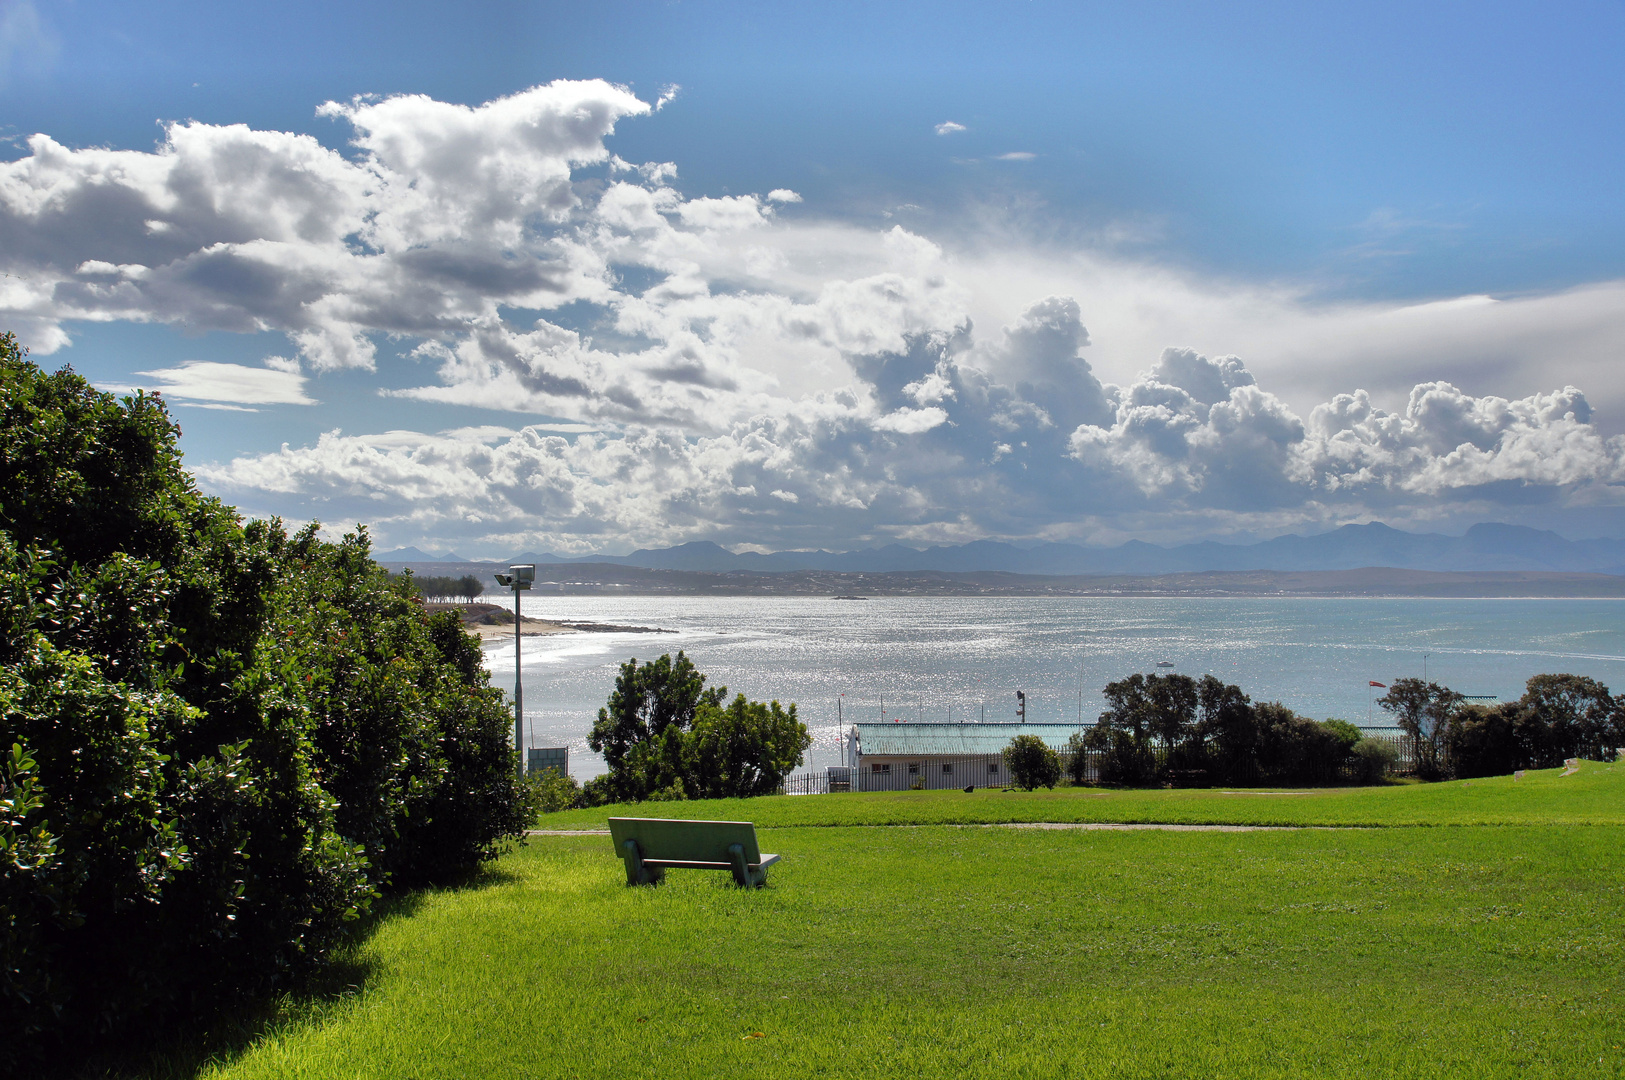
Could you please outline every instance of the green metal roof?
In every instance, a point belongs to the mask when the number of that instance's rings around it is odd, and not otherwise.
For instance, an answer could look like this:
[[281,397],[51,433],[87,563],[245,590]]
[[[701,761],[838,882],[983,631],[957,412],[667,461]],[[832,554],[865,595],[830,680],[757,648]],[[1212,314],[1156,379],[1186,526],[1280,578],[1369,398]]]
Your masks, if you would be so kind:
[[1054,750],[1065,750],[1070,737],[1081,729],[1075,724],[957,723],[861,723],[855,725],[861,755],[888,756],[973,756],[1001,753],[1018,734],[1036,735]]

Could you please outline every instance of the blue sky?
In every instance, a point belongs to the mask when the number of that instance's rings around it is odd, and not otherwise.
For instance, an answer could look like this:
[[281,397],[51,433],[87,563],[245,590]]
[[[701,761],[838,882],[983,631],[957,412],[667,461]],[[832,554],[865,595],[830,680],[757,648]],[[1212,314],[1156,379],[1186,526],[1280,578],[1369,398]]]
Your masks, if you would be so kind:
[[[167,387],[200,481],[251,512],[372,524],[381,541],[500,554],[516,546],[585,552],[705,538],[763,547],[1007,539],[1247,538],[1376,518],[1421,529],[1534,518],[1575,535],[1623,532],[1625,213],[1625,10],[1618,5],[1345,5],[811,4],[133,5],[0,1],[0,133],[9,138],[0,190],[1,313],[46,364],[67,362],[104,385]],[[604,110],[568,144],[532,140],[516,158],[498,144],[570,110]],[[275,178],[284,164],[305,179],[275,190],[220,164],[249,160]],[[455,156],[478,144],[485,164],[459,173]],[[408,204],[435,184],[433,212]]]

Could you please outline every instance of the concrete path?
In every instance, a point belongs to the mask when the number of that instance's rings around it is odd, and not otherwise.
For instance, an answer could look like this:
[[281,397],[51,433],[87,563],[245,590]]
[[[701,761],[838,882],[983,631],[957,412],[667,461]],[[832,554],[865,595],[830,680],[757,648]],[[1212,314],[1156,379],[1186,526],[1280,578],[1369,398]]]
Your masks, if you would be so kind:
[[1297,826],[1268,826],[1225,824],[1118,823],[994,823],[983,827],[999,827],[1035,829],[1130,830],[1237,832],[1264,831],[1290,831],[1304,828]]
[[[1065,830],[1109,830],[1132,831],[1143,830],[1217,832],[1294,831],[1306,828],[1298,826],[1270,826],[1223,824],[1102,823],[1096,822],[1058,823],[1050,822],[1006,822],[968,825],[950,823],[940,827],[967,827]],[[609,829],[543,829],[527,831],[526,836],[609,836]],[[909,824],[905,825],[859,825],[849,826],[800,826],[805,827],[906,828],[934,827],[930,825]]]

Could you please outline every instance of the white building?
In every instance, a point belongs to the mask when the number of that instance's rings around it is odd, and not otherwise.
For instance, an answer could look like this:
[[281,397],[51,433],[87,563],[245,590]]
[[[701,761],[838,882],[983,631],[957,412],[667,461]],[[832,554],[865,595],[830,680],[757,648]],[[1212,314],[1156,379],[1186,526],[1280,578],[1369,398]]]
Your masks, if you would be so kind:
[[1016,735],[1035,735],[1056,752],[1066,752],[1070,739],[1082,729],[1076,724],[979,723],[864,723],[853,725],[849,733],[848,760],[852,765],[852,790],[871,791],[1004,786],[1007,779],[1001,753]]

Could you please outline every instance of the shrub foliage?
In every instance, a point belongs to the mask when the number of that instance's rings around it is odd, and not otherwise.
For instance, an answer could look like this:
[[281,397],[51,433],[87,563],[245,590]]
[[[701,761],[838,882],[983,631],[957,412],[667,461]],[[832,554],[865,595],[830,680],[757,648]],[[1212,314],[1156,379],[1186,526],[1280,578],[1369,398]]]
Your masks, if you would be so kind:
[[450,613],[433,617],[371,561],[364,528],[333,544],[317,539],[314,525],[290,536],[277,522],[243,521],[231,508],[200,494],[180,466],[176,428],[156,394],[114,399],[70,372],[44,373],[4,334],[0,344],[0,921],[0,1073],[22,1070],[68,1031],[115,1034],[212,1010],[246,996],[289,985],[321,964],[380,890],[466,871],[526,826],[531,806],[517,781],[503,698],[486,684],[477,646]]
[[1462,778],[1505,774],[1521,768],[1555,768],[1571,757],[1610,761],[1625,748],[1625,696],[1611,696],[1608,687],[1588,677],[1565,674],[1542,674],[1527,680],[1525,693],[1519,700],[1487,706],[1472,704],[1459,707],[1444,717],[1435,735],[1442,772]]
[[1033,790],[1040,786],[1053,789],[1060,780],[1062,772],[1059,755],[1035,735],[1016,735],[1002,753],[1004,762],[1015,784],[1025,790]]
[[[1101,782],[1126,785],[1163,783],[1321,785],[1349,782],[1375,784],[1394,769],[1400,755],[1389,742],[1366,737],[1357,726],[1340,720],[1313,721],[1276,702],[1253,703],[1240,689],[1209,675],[1198,681],[1184,675],[1134,675],[1105,687],[1107,706],[1095,726],[1073,737],[1067,767],[1075,783],[1085,782],[1092,766]],[[1549,673],[1531,678],[1521,700],[1488,706],[1467,703],[1461,693],[1415,678],[1395,679],[1379,702],[1406,734],[1412,771],[1424,779],[1505,774],[1520,768],[1547,768],[1577,756],[1609,761],[1625,747],[1625,698],[1611,696],[1607,687],[1588,677]]]
[[[1108,685],[1104,692],[1108,705],[1095,726],[1073,740],[1074,748],[1098,754],[1099,779],[1107,783],[1133,785],[1166,782],[1185,784],[1331,784],[1372,766],[1354,752],[1363,735],[1356,726],[1337,720],[1318,722],[1299,716],[1279,702],[1254,703],[1239,688],[1209,675],[1198,681],[1183,675],[1134,675]],[[1074,781],[1083,781],[1088,758],[1075,752],[1070,762]],[[1384,763],[1382,751],[1367,750]]]

